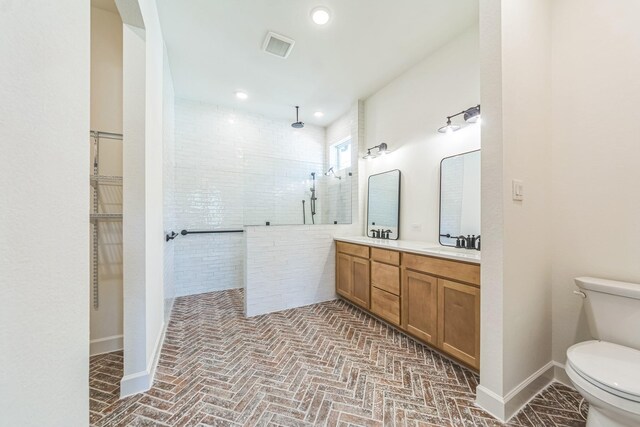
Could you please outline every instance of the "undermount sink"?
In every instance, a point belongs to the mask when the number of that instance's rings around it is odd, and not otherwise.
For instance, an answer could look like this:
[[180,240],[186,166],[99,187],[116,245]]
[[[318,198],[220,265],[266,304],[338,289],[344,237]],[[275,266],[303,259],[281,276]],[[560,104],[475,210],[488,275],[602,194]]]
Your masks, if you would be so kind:
[[442,246],[425,247],[421,250],[434,254],[446,256],[447,255],[453,256],[454,253],[456,257],[465,259],[474,260],[479,260],[481,255],[480,251],[468,249]]

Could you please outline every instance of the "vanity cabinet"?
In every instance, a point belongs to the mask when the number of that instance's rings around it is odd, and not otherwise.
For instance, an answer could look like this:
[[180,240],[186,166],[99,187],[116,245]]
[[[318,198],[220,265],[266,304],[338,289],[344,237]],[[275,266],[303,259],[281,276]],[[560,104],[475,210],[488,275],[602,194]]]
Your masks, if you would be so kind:
[[475,369],[479,369],[480,335],[480,268],[478,264],[406,252],[352,244],[338,241],[336,260],[336,293],[417,339],[443,352]]
[[438,278],[438,347],[447,353],[464,362],[477,368],[479,367],[480,338],[480,290],[476,287]]
[[401,313],[400,300],[400,269],[399,264],[400,256],[399,252],[383,250],[376,248],[371,248],[371,312],[396,326],[400,326],[401,322],[400,313]]
[[363,308],[368,309],[370,305],[370,272],[369,249],[368,247],[339,242],[337,247],[336,266],[336,292],[340,295]]
[[371,291],[371,312],[394,325],[399,326],[400,324],[400,301],[399,297],[395,295],[372,286]]
[[438,301],[437,297],[438,287],[438,279],[431,275],[405,269],[403,272],[402,287],[403,302],[402,317],[402,326],[407,332],[425,342],[433,345],[437,345],[438,317]]

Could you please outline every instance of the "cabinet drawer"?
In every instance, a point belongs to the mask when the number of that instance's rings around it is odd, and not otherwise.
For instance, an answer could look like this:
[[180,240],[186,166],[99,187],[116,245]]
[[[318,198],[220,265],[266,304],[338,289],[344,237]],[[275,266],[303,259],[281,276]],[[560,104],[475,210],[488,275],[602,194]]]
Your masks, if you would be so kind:
[[403,256],[403,266],[406,268],[442,277],[449,278],[476,285],[480,285],[480,265],[470,264],[443,259],[405,253]]
[[371,258],[372,260],[394,265],[400,265],[400,253],[395,251],[388,250],[372,247],[371,250]]
[[373,286],[396,295],[400,295],[400,271],[398,267],[373,261],[371,263],[371,282]]
[[400,325],[400,302],[399,297],[383,290],[372,287],[371,290],[371,311],[378,316],[396,325]]
[[342,253],[348,254],[363,258],[369,258],[369,246],[364,246],[343,242],[336,242],[337,252]]

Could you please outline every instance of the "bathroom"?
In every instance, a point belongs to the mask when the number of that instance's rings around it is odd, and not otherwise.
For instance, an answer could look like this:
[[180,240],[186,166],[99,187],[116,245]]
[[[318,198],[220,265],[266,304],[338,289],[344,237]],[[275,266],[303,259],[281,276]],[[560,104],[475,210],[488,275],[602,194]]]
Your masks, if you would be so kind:
[[[640,319],[634,301],[640,281],[640,218],[638,122],[623,118],[640,96],[634,77],[640,72],[640,6],[631,0],[587,1],[400,0],[396,2],[272,1],[73,0],[66,4],[11,2],[0,6],[0,23],[13,42],[0,44],[7,65],[1,69],[3,165],[2,315],[3,335],[0,425],[420,425],[638,425],[638,343],[615,329]],[[596,353],[602,371],[587,362]]]

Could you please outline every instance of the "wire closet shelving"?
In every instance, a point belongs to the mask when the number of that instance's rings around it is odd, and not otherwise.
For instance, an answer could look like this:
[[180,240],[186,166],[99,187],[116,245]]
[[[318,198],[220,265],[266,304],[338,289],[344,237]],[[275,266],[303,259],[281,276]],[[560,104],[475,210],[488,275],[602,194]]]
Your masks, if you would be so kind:
[[122,213],[99,213],[99,194],[101,185],[109,185],[122,186],[122,176],[99,175],[99,151],[101,139],[118,140],[122,140],[124,135],[110,132],[92,131],[90,133],[91,142],[93,146],[92,174],[89,181],[93,189],[92,204],[92,210],[90,214],[90,221],[92,225],[92,249],[91,253],[92,271],[91,283],[92,289],[92,298],[94,310],[99,308],[99,248],[99,232],[98,221],[122,221]]

